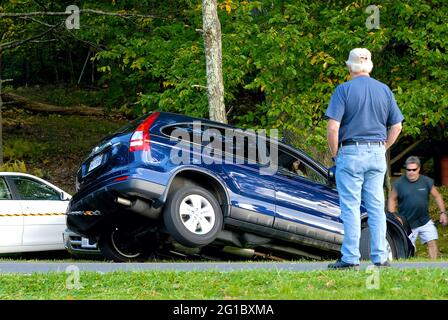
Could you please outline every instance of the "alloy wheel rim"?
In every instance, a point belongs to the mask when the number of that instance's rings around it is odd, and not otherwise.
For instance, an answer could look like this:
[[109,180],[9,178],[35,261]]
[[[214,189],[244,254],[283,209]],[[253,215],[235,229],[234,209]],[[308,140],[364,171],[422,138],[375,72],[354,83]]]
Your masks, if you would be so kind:
[[134,253],[127,253],[123,252],[121,248],[118,247],[115,241],[114,236],[119,232],[118,228],[111,233],[111,242],[115,250],[121,255],[126,258],[130,259],[138,257],[141,253],[140,252]]
[[187,230],[192,233],[198,235],[202,235],[206,234],[211,231],[215,224],[216,215],[212,205],[206,198],[200,195],[194,194],[193,195],[189,195],[183,199],[180,205],[179,215],[182,223]]

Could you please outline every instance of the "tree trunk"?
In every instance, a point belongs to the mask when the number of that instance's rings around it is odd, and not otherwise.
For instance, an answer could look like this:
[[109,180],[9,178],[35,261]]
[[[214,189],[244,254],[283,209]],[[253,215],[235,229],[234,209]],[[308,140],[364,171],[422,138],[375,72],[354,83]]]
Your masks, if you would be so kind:
[[227,123],[224,101],[224,89],[222,71],[222,57],[221,34],[221,27],[217,12],[217,0],[203,0],[203,32],[206,61],[207,87],[208,93],[209,115],[210,119],[218,122]]

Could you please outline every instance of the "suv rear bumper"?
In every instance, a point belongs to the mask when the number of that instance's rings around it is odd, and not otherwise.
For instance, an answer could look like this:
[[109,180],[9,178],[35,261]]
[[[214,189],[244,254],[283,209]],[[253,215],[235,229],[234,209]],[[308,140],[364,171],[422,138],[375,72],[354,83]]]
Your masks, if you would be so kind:
[[[159,208],[161,204],[159,200],[162,196],[165,190],[165,186],[144,180],[133,178],[128,178],[127,180],[118,182],[99,188],[92,192],[84,196],[77,194],[71,200],[67,210],[67,228],[83,236],[91,236],[98,235],[103,226],[113,216],[117,214],[124,214],[128,211],[135,212],[151,218],[157,218],[157,215],[160,210],[153,208],[155,207]],[[130,204],[127,206],[116,202],[118,197],[128,200]]]

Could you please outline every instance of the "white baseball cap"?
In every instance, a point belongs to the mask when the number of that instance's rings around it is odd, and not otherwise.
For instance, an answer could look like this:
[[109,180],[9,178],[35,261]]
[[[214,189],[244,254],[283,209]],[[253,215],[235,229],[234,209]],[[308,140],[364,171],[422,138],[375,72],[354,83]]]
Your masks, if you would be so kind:
[[373,64],[371,60],[371,53],[368,49],[364,48],[356,48],[352,50],[351,49],[348,60],[346,62],[347,66],[351,67],[352,72],[366,72],[370,73],[373,67]]

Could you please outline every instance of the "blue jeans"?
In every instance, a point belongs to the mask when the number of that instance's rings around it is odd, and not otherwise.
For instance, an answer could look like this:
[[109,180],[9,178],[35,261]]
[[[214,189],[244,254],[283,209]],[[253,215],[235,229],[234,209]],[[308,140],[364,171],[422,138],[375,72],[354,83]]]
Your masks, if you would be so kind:
[[341,216],[344,226],[344,237],[341,250],[343,262],[354,264],[359,264],[360,256],[359,245],[361,230],[360,206],[363,199],[368,215],[368,221],[371,237],[370,243],[371,247],[371,253],[370,257],[373,263],[382,263],[386,261],[388,257],[386,234],[386,217],[384,208],[385,206],[383,186],[386,169],[385,147],[382,145],[349,145],[340,148],[336,159],[336,184],[340,200]]

